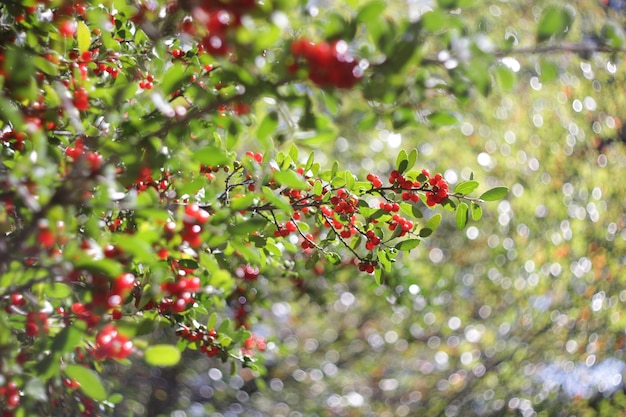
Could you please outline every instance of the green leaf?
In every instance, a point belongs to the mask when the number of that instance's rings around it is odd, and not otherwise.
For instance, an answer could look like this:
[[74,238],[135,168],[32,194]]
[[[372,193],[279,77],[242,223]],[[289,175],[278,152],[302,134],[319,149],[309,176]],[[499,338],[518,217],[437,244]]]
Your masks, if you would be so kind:
[[[47,59],[41,56],[35,56],[31,58],[35,66],[46,75],[56,76],[58,73],[58,66],[54,64]],[[50,91],[54,91],[51,88]]]
[[43,285],[43,290],[46,296],[46,297],[57,298],[66,298],[72,294],[72,289],[67,285],[63,283],[48,283]]
[[220,324],[217,330],[217,333],[228,333],[231,329],[231,324],[232,324],[230,319],[226,318]]
[[219,334],[218,337],[219,341],[218,339],[219,344],[221,344],[223,348],[227,348],[231,345],[233,340],[230,336],[223,334]]
[[425,13],[421,16],[421,20],[425,30],[432,32],[437,32],[441,30],[446,27],[448,16],[443,12],[439,10],[434,10]]
[[152,242],[155,240],[149,237],[157,237],[156,233],[153,235],[147,232],[141,232],[143,233],[132,235],[126,234],[113,236],[113,243],[127,254],[131,255],[138,261],[151,262],[154,258],[154,248]]
[[313,165],[315,161],[315,154],[312,150],[310,153],[305,166],[305,170],[310,170]]
[[469,207],[466,202],[462,202],[457,206],[456,213],[456,225],[459,230],[461,230],[466,226],[468,219],[468,215]]
[[482,215],[482,207],[478,204],[472,202],[471,207],[471,216],[474,221],[477,221],[481,219]]
[[159,344],[161,345],[155,345],[148,347],[145,351],[144,356],[146,363],[152,366],[166,367],[178,364],[181,358],[181,352],[174,345]]
[[54,336],[52,344],[51,349],[55,354],[61,353],[66,353],[71,351],[77,347],[81,338],[84,334],[84,331],[76,324],[72,324],[74,325],[64,327],[61,331]]
[[193,156],[195,160],[203,164],[211,166],[223,165],[227,165],[231,162],[229,157],[227,153],[223,150],[214,146],[207,146],[203,148],[194,152]]
[[298,159],[299,153],[298,148],[293,142],[289,150],[289,155],[294,163],[298,164]]
[[109,277],[116,277],[122,273],[122,267],[119,263],[109,259],[94,260],[90,257],[85,256],[78,259],[74,261],[74,267],[79,270],[82,269],[86,270],[86,271],[98,274],[102,274]]
[[345,184],[346,188],[351,191],[355,188],[356,180],[354,176],[351,172],[347,171],[344,172]]
[[259,125],[256,133],[258,140],[262,142],[265,141],[272,136],[275,132],[278,125],[278,116],[276,112],[269,112],[263,119]]
[[87,25],[83,21],[79,21],[77,25],[77,29],[76,34],[79,52],[80,54],[89,50],[91,43],[91,33]]
[[341,263],[341,258],[337,253],[333,252],[329,252],[324,254],[325,258],[333,265],[337,265]]
[[457,6],[458,0],[437,0],[437,3],[440,8],[449,9],[455,9]]
[[609,22],[604,25],[602,29],[601,33],[604,43],[612,48],[617,49],[622,48],[624,41],[624,34],[622,29],[618,25],[613,22]]
[[254,201],[258,196],[253,193],[246,194],[233,197],[230,202],[230,206],[232,210],[238,211],[246,209],[252,205]]
[[279,184],[291,188],[291,189],[302,190],[309,188],[309,186],[301,176],[295,172],[290,170],[285,171],[279,171],[274,173],[274,180]]
[[321,196],[323,191],[323,187],[321,182],[319,181],[315,181],[313,188],[313,191],[314,195],[319,196]]
[[210,315],[208,320],[207,323],[207,329],[212,330],[210,329],[214,329],[217,323],[217,315],[215,312]]
[[541,82],[551,82],[557,79],[561,70],[558,64],[554,62],[547,59],[540,59],[540,74],[539,78]]
[[114,404],[118,404],[122,402],[124,398],[122,394],[118,393],[113,393],[107,400],[107,402]]
[[67,366],[64,372],[69,378],[75,380],[80,384],[80,388],[83,393],[89,397],[97,401],[104,401],[109,396],[99,376],[96,372],[81,365],[72,365]]
[[420,231],[419,236],[422,237],[428,237],[434,232],[441,222],[442,217],[441,214],[437,213],[433,215],[432,215],[421,230]]
[[408,155],[406,151],[405,150],[401,150],[398,155],[396,161],[396,170],[401,174],[405,172],[408,167]]
[[495,201],[500,200],[504,198],[508,192],[508,187],[501,186],[499,187],[495,187],[487,191],[480,196],[479,199],[485,201]]
[[60,366],[59,354],[54,353],[44,357],[37,362],[34,368],[38,376],[39,376],[43,379],[47,379],[58,374]]
[[378,260],[380,265],[384,271],[389,272],[390,272],[392,267],[392,263],[388,256],[386,250],[378,250],[377,253]]
[[281,196],[277,196],[270,188],[266,186],[262,186],[262,190],[263,194],[269,202],[273,204],[278,209],[283,211],[287,214],[291,214],[293,212],[293,208],[287,200]]
[[267,224],[267,220],[260,218],[256,218],[249,219],[245,221],[241,222],[229,227],[229,231],[234,235],[246,235],[253,232],[261,229]]
[[412,169],[417,161],[418,155],[418,150],[414,148],[414,149],[411,150],[408,155],[408,163],[407,170],[408,170]]
[[183,81],[188,77],[186,73],[187,66],[179,62],[176,62],[166,71],[161,78],[161,82],[160,84],[162,92],[167,96],[171,95],[172,93],[180,87]]
[[402,251],[410,251],[410,250],[415,248],[416,247],[420,244],[420,239],[407,239],[395,245],[395,249]]
[[567,33],[573,21],[573,17],[568,10],[564,7],[549,6],[544,9],[538,25],[536,34],[537,42],[543,42],[554,36],[561,38]]
[[455,116],[449,113],[441,112],[434,112],[427,117],[428,121],[435,127],[439,127],[450,126],[456,125],[459,121]]
[[509,91],[513,89],[515,85],[516,81],[516,77],[514,72],[508,67],[504,65],[498,65],[495,69],[495,73],[496,79],[498,83],[504,91]]
[[234,280],[231,275],[228,271],[222,269],[214,270],[209,279],[209,284],[219,290],[226,292],[231,291],[234,284]]
[[468,194],[475,190],[479,185],[478,181],[473,180],[469,180],[469,181],[462,182],[458,184],[455,188],[454,193],[464,195]]
[[376,285],[381,285],[382,279],[382,269],[378,267],[374,270],[375,282],[378,284]]
[[369,23],[374,20],[377,20],[383,13],[387,6],[384,1],[376,0],[378,1],[372,1],[363,6],[359,11],[357,15],[356,20],[360,22]]
[[338,161],[334,161],[331,168],[331,172],[330,177],[332,178],[336,176],[338,169],[339,165]]

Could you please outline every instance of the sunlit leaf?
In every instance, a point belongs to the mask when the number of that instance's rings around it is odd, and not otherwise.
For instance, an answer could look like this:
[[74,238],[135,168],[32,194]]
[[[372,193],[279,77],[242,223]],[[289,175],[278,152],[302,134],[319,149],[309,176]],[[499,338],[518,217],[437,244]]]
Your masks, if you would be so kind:
[[427,237],[431,235],[437,228],[441,222],[442,217],[441,214],[437,213],[433,214],[420,231],[419,234],[420,237]]
[[221,149],[213,146],[206,146],[194,152],[193,156],[195,160],[203,164],[211,166],[215,166],[228,164],[230,160],[227,153]]
[[71,379],[77,381],[80,385],[80,390],[87,396],[97,401],[103,401],[109,396],[98,374],[93,370],[80,365],[67,365],[63,372]]
[[80,54],[89,50],[91,43],[91,33],[89,28],[83,21],[79,21],[77,25],[76,35],[79,52]]
[[69,352],[76,348],[81,338],[84,334],[84,330],[80,328],[82,326],[75,325],[65,327],[58,333],[54,336],[51,348],[53,352],[62,354],[63,353]]
[[435,112],[428,116],[428,120],[432,125],[436,127],[451,126],[457,124],[459,121],[455,116],[449,113],[441,112]]
[[511,69],[504,65],[500,65],[495,68],[495,73],[498,84],[506,91],[510,91],[514,88],[516,81],[516,75]]
[[567,33],[573,21],[573,17],[570,12],[566,7],[548,6],[543,11],[541,18],[537,27],[536,37],[538,42],[544,41],[554,36],[557,37],[562,37]]
[[466,202],[462,202],[460,203],[459,203],[456,209],[456,225],[459,230],[462,230],[466,226],[468,219],[468,213],[469,207]]
[[401,150],[398,155],[396,161],[396,170],[401,174],[405,172],[408,168],[408,155],[406,151],[405,150]]
[[324,255],[327,261],[331,263],[332,265],[336,265],[340,263],[341,263],[341,258],[338,253],[332,252],[328,252],[324,254]]
[[468,194],[475,190],[479,185],[478,181],[473,180],[469,180],[469,181],[462,182],[457,185],[454,190],[454,193],[464,195]]
[[395,245],[395,248],[401,251],[409,251],[413,249],[419,245],[421,241],[419,240],[421,239],[407,239]]
[[482,215],[482,207],[478,204],[472,202],[471,207],[471,216],[474,221],[477,221],[481,219]]
[[489,190],[482,194],[479,198],[484,201],[495,201],[500,200],[504,198],[508,192],[508,187],[501,186],[499,187],[495,187]]
[[177,365],[181,358],[181,353],[179,349],[172,345],[159,344],[148,347],[145,351],[144,354],[145,361],[150,365],[164,367]]
[[285,171],[279,171],[274,173],[274,180],[279,184],[288,187],[292,189],[301,190],[307,189],[309,186],[300,175],[295,172],[291,170]]
[[377,19],[385,9],[387,6],[385,2],[380,0],[376,0],[369,2],[360,9],[356,16],[357,21],[366,22],[366,23]]

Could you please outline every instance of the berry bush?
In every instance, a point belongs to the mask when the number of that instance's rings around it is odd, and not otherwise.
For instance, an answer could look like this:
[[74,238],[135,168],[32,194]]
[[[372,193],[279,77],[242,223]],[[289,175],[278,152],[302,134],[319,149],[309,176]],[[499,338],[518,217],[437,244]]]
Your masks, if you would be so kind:
[[[401,149],[383,172],[366,172],[329,159],[322,148],[338,136],[335,118],[340,116],[345,94],[364,104],[358,128],[362,133],[379,123],[396,130],[417,122],[436,129],[456,123],[453,114],[438,106],[445,97],[467,103],[473,94],[487,92],[498,55],[479,54],[459,67],[426,56],[452,38],[438,32],[437,21],[455,15],[456,2],[446,1],[414,22],[384,18],[385,1],[365,2],[347,14],[331,13],[321,19],[301,1],[295,9],[287,1],[134,1],[6,0],[0,6],[0,132],[1,136],[0,197],[0,401],[4,417],[30,415],[108,415],[123,400],[121,387],[99,375],[109,361],[129,366],[136,360],[160,367],[176,365],[186,349],[262,372],[262,356],[269,343],[250,326],[259,320],[253,307],[261,276],[289,277],[296,286],[323,272],[332,280],[332,270],[351,269],[358,278],[382,284],[400,259],[435,232],[444,217],[452,218],[459,230],[482,217],[483,203],[504,198],[506,186],[482,187],[472,173],[452,187],[441,173],[431,174],[415,149]],[[560,36],[565,29],[558,24],[542,31],[544,39]],[[155,335],[165,332],[172,336],[166,344]],[[487,71],[476,74],[476,61]],[[427,73],[443,81],[435,85]]]

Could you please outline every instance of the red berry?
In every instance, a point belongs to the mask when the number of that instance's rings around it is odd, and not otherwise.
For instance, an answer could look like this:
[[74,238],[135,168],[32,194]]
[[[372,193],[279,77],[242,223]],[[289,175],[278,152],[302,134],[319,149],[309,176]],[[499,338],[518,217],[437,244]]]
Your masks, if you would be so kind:
[[26,300],[22,294],[21,294],[16,293],[11,295],[11,304],[14,306],[19,306],[17,307],[23,306],[26,304]]
[[58,29],[62,36],[66,38],[73,37],[75,33],[77,28],[77,24],[76,21],[70,20],[63,20],[59,25]]

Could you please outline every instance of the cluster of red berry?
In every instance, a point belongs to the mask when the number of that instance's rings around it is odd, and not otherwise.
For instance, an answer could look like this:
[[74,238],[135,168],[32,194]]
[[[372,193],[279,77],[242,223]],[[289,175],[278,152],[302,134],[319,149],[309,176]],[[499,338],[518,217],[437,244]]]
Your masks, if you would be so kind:
[[182,323],[176,331],[176,334],[183,339],[187,341],[197,343],[201,352],[210,357],[217,356],[220,352],[219,344],[216,343],[217,333],[214,329],[208,329],[204,326],[199,326],[192,329]]
[[296,232],[298,230],[296,224],[292,221],[288,221],[286,222],[277,224],[277,228],[274,232],[274,236],[277,237],[285,237],[292,233]]
[[165,297],[159,304],[159,312],[164,313],[180,313],[185,310],[188,306],[194,303],[194,294],[198,292],[201,288],[201,282],[199,278],[191,276],[189,277],[180,274],[176,281],[163,283],[161,284],[161,288],[164,293]]
[[147,74],[139,83],[139,88],[149,90],[153,88],[154,78],[155,77],[151,74]]
[[15,150],[24,150],[24,143],[27,137],[25,133],[16,131],[12,129],[7,131],[2,134],[1,139],[3,142],[8,143],[11,148]]
[[426,192],[426,197],[427,199],[426,204],[431,207],[437,204],[441,204],[445,200],[448,198],[449,192],[449,188],[448,184],[440,173],[435,174],[435,176],[431,177],[428,171],[424,170],[423,169],[422,174],[428,178],[428,182],[432,189]]
[[401,196],[403,201],[410,201],[415,202],[419,201],[419,195],[414,192],[409,192],[412,190],[419,189],[423,185],[418,181],[412,181],[401,174],[397,170],[393,170],[390,174],[388,181],[392,186],[396,186],[405,191],[402,192]]
[[111,281],[105,275],[85,273],[84,271],[74,270],[69,277],[70,282],[81,282],[89,285],[92,294],[92,298],[91,302],[84,304],[77,302],[72,305],[71,312],[80,320],[84,321],[90,327],[94,327],[100,320],[99,313],[107,311],[111,313],[113,319],[119,319],[122,317],[121,306],[125,304],[129,298],[136,284],[136,280],[134,275],[130,273],[122,273]]
[[133,188],[140,192],[144,191],[151,187],[155,189],[158,193],[166,190],[170,187],[170,171],[163,171],[160,179],[155,179],[153,176],[153,172],[151,168],[144,167],[139,170],[139,173],[134,183],[127,186],[127,188]]
[[248,356],[252,356],[255,349],[261,352],[265,351],[267,347],[267,341],[262,337],[254,334],[247,338],[244,342],[241,350],[242,354]]
[[26,325],[25,330],[27,335],[33,337],[38,336],[42,334],[48,334],[49,330],[48,318],[48,314],[44,312],[28,311],[26,318]]
[[75,162],[82,159],[86,160],[89,171],[90,174],[94,174],[99,171],[103,164],[103,160],[102,156],[98,153],[87,150],[82,139],[77,139],[72,146],[68,146],[65,150],[65,154],[71,159]]
[[358,213],[358,200],[353,194],[348,193],[345,189],[341,188],[336,190],[334,195],[328,201],[333,205],[333,209],[325,205],[320,207],[320,211],[324,219],[324,226],[335,230],[342,238],[347,239],[357,234],[358,232],[354,225],[356,221],[355,213]]
[[80,111],[85,111],[89,109],[89,95],[85,88],[81,86],[74,90],[73,101],[74,106]]
[[181,235],[183,241],[188,243],[190,247],[195,248],[199,247],[202,243],[201,237],[202,227],[209,219],[209,213],[205,210],[200,208],[197,204],[193,203],[186,206],[185,209],[185,215],[183,221],[184,228]]
[[[240,26],[243,14],[247,13],[256,8],[256,2],[252,0],[214,1],[205,1],[193,8],[192,13],[193,19],[204,27],[203,31],[207,33],[201,40],[201,45],[203,50],[215,56],[223,56],[228,54],[232,49],[228,42],[229,32]],[[191,25],[188,20],[183,20],[181,29],[191,35],[196,35],[196,28]]]
[[257,279],[259,275],[260,271],[258,267],[254,267],[248,264],[237,267],[235,270],[235,273],[237,277],[241,278],[248,281],[253,281]]
[[14,381],[9,380],[2,386],[0,386],[0,398],[4,398],[4,406],[6,407],[4,412],[9,416],[13,416],[13,410],[19,406],[21,401],[21,395],[17,383]]
[[91,353],[96,360],[103,360],[108,358],[123,359],[127,357],[131,354],[133,347],[132,341],[125,336],[119,333],[118,329],[112,324],[108,324],[103,327],[97,335],[95,345]]
[[340,40],[331,42],[320,42],[316,43],[305,38],[301,38],[294,41],[291,46],[291,52],[296,60],[290,68],[292,72],[298,71],[302,62],[307,66],[309,79],[317,85],[323,87],[352,88],[359,80],[363,74],[362,63],[350,54],[348,44],[344,41]]

